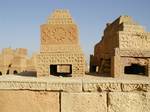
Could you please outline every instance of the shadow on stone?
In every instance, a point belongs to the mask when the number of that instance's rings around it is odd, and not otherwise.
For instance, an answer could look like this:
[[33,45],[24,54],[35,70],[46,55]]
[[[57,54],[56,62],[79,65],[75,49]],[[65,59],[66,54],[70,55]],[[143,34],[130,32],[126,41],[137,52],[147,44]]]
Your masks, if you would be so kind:
[[93,76],[106,77],[110,77],[110,74],[100,74],[93,72],[94,73],[89,72],[84,74],[87,74],[85,75]]
[[37,72],[35,71],[26,71],[22,72],[14,75],[22,76],[31,77],[36,77],[37,76]]

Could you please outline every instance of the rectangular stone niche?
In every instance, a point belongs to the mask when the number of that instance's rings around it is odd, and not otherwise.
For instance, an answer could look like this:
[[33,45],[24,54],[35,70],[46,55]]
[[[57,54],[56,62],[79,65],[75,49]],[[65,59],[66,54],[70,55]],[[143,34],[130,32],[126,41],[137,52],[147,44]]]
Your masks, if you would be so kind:
[[125,66],[124,69],[124,73],[130,75],[130,74],[137,75],[143,75],[147,76],[148,75],[147,72],[148,74],[147,66],[136,64],[132,64],[129,66]]
[[50,65],[50,73],[51,75],[60,76],[67,76],[65,77],[70,76],[71,76],[72,72],[72,65],[70,64],[53,64],[55,65]]

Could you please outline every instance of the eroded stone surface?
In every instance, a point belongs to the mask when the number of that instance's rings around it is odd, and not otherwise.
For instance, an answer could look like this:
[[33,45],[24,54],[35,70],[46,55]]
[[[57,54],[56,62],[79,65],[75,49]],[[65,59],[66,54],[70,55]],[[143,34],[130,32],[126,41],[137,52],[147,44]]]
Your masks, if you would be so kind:
[[126,92],[139,91],[143,91],[147,92],[150,91],[150,83],[144,83],[138,82],[140,83],[124,83],[120,86],[122,86],[122,91]]
[[148,92],[149,93],[145,92],[140,92],[142,93],[138,92],[139,93],[129,92],[130,93],[126,92],[112,92],[108,94],[108,112],[150,112],[150,105],[149,107],[150,101],[150,93]]
[[93,72],[98,72],[98,74],[106,76],[118,77],[122,77],[126,74],[136,74],[140,75],[149,76],[150,74],[150,47],[150,32],[145,31],[144,27],[143,27],[137,23],[129,16],[121,16],[111,23],[108,23],[104,31],[104,36],[103,36],[101,41],[95,45],[94,51],[94,55],[91,55],[90,60],[90,71]]
[[108,81],[110,82],[106,81],[100,81],[96,80],[98,81],[92,80],[94,81],[90,80],[92,81],[84,81],[83,86],[83,90],[87,92],[87,91],[90,92],[95,92],[98,91],[96,92],[108,91],[106,92],[113,91],[121,91],[121,82],[113,81]]
[[61,112],[107,112],[106,97],[106,93],[62,93],[61,96]]
[[9,76],[9,79],[6,75],[6,77],[0,77],[0,90],[44,90],[53,91],[70,92],[81,92],[82,90],[82,81],[81,79],[59,78],[49,78],[51,77],[47,78],[34,78],[14,76],[12,75],[13,76]]
[[59,112],[59,93],[52,92],[40,91],[0,91],[0,112]]
[[24,71],[28,71],[30,73],[29,71],[36,71],[36,54],[33,54],[31,58],[27,55],[27,49],[25,48],[19,48],[15,49],[9,48],[5,48],[1,51],[3,52],[0,52],[0,75],[4,75],[8,74],[6,75],[12,74],[16,74],[20,73],[21,74],[25,74]]
[[122,92],[120,91],[127,92],[137,92],[137,91],[141,92],[141,91],[145,92],[149,92],[150,90],[150,80],[147,78],[141,77],[117,78],[108,78],[92,76],[77,77],[66,78],[60,77],[45,77],[41,78],[31,77],[25,77],[13,75],[8,75],[10,76],[1,76],[0,79],[0,89],[3,90],[28,90],[44,90],[53,91],[72,92],[105,92],[103,91],[110,92]]

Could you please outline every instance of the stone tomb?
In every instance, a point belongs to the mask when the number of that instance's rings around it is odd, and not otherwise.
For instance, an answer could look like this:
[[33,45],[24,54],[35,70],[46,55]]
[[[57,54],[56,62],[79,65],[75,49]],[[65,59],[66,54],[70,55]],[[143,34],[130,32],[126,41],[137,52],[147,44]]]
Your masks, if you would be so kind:
[[121,16],[113,22],[108,24],[104,31],[104,35],[99,43],[95,45],[94,54],[95,55],[91,55],[90,60],[90,71],[92,72],[96,72],[99,74],[106,76],[118,77],[122,76],[126,74],[132,74],[148,76],[150,75],[150,33],[145,31],[145,29],[141,26],[135,22],[134,22],[132,18],[128,16]]
[[40,53],[38,56],[38,63],[37,76],[47,76],[51,75],[64,76],[83,76],[85,71],[85,59],[82,51],[80,47],[79,42],[78,30],[77,26],[74,22],[68,10],[56,10],[49,18],[47,24],[42,25],[41,28],[41,46]]

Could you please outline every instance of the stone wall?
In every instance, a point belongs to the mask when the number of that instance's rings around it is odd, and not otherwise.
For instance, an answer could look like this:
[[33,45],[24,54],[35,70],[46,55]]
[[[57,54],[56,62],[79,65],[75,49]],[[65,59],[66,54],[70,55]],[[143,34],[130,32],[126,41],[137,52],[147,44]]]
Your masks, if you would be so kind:
[[129,79],[97,78],[90,77],[86,78],[47,78],[23,78],[19,77],[15,78],[11,76],[13,78],[4,78],[0,77],[0,112],[14,112],[150,112],[150,83],[149,79],[143,79],[133,80]]

